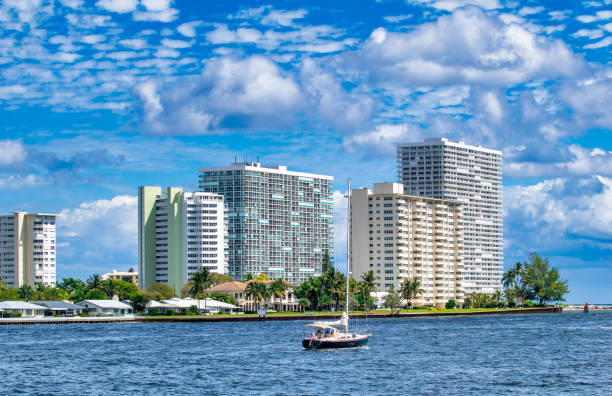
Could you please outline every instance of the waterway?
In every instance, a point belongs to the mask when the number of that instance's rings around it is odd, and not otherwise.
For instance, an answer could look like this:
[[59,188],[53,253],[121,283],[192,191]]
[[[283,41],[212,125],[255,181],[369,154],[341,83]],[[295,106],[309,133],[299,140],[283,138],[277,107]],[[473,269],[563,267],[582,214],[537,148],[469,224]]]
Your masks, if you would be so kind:
[[367,347],[349,350],[306,351],[301,348],[302,322],[144,323],[0,326],[0,394],[125,395],[159,395],[313,394],[389,395],[397,394],[466,395],[470,394],[607,395],[612,393],[612,312],[571,312],[560,314],[503,315],[369,320],[369,326],[373,335]]

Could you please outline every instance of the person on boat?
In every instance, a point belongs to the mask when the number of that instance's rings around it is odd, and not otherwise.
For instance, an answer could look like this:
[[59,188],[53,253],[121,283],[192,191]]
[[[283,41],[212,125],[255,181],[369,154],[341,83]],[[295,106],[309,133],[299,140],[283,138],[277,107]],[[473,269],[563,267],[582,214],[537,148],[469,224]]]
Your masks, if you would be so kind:
[[589,312],[589,306],[588,302],[586,303],[585,303],[583,311],[586,314],[590,313]]

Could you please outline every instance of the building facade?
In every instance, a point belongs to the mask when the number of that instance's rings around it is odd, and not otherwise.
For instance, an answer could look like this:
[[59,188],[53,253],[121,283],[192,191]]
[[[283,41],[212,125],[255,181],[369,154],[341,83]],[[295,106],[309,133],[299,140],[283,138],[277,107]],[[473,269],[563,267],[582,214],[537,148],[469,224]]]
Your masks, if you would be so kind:
[[138,283],[141,288],[157,283],[167,284],[178,292],[199,268],[206,267],[212,272],[227,274],[227,222],[223,195],[195,192],[183,192],[181,188],[169,187],[162,192],[159,186],[139,186],[139,272]]
[[12,287],[19,287],[23,285],[33,286],[39,283],[47,285],[56,285],[56,214],[14,212],[13,215],[0,216],[0,276],[6,285]]
[[112,272],[101,275],[101,279],[104,281],[108,279],[117,280],[121,280],[133,283],[133,284],[138,285],[138,273],[132,267],[127,271],[118,271],[113,269]]
[[463,142],[452,142],[444,138],[430,139],[417,143],[400,144],[397,149],[398,179],[404,186],[405,194],[455,200],[464,203],[464,229],[463,286],[466,294],[477,292],[490,294],[501,288],[501,280],[503,272],[503,224],[502,201],[502,155],[501,151],[468,145]]
[[421,282],[422,293],[412,302],[416,305],[444,306],[448,300],[455,299],[460,305],[463,300],[463,290],[461,284],[462,260],[462,204],[456,201],[404,195],[402,183],[375,183],[373,192],[367,189],[354,189],[351,194],[351,218],[350,231],[351,259],[350,264],[353,278],[359,280],[364,273],[371,271],[375,273],[377,291],[388,291],[392,285],[397,291],[405,279],[418,278]]
[[287,170],[286,166],[264,167],[258,162],[246,162],[224,167],[200,169],[199,187],[200,191],[222,194],[225,198],[229,219],[229,274],[237,280],[243,280],[248,273],[256,275],[264,272],[270,279],[282,278],[295,285],[321,273],[321,261],[326,249],[333,258],[333,177]]

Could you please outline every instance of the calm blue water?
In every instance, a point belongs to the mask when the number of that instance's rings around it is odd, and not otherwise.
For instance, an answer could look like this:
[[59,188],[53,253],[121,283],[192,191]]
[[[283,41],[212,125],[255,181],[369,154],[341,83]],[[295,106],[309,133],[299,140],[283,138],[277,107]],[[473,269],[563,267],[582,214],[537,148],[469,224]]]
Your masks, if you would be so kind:
[[215,394],[227,395],[246,394],[445,394],[548,394],[612,394],[612,312],[597,312],[587,315],[578,312],[565,314],[370,320],[373,335],[367,348],[348,350],[304,351],[300,344],[302,322],[226,323],[114,324],[13,326],[0,326],[0,395],[20,394],[175,394],[186,395]]

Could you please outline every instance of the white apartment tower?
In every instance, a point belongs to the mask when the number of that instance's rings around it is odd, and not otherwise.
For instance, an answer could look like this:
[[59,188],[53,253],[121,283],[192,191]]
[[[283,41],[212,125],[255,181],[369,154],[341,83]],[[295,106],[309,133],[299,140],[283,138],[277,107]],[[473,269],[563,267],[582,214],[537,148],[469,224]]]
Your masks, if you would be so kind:
[[377,291],[388,291],[392,285],[397,291],[405,279],[419,278],[423,291],[412,303],[416,305],[430,305],[442,307],[451,299],[462,305],[463,300],[463,290],[461,284],[462,260],[462,204],[456,201],[404,195],[402,183],[375,183],[373,192],[365,188],[351,190],[351,216],[350,233],[351,255],[351,270],[354,279],[359,280],[364,273],[371,271],[375,273]]
[[256,275],[264,272],[270,279],[281,278],[294,285],[321,274],[323,256],[326,249],[333,258],[333,177],[288,170],[286,166],[264,167],[258,162],[235,163],[230,166],[200,169],[199,190],[207,192],[223,194],[227,206],[229,221],[229,274],[240,281],[249,273]]
[[178,292],[200,268],[206,267],[212,272],[227,274],[227,223],[223,196],[216,194],[196,192],[183,192],[181,188],[171,187],[162,192],[159,186],[144,186],[139,188],[139,287],[143,288],[155,283],[167,284]]
[[0,216],[0,276],[6,285],[12,287],[19,287],[23,285],[33,286],[39,283],[50,285],[56,285],[56,214],[14,212],[13,215]]
[[464,221],[463,285],[465,293],[480,292],[490,294],[500,289],[503,270],[502,164],[502,152],[477,146],[466,145],[463,141],[453,142],[442,137],[417,143],[400,144],[397,149],[398,179],[404,186],[405,194],[455,200],[464,203]]

